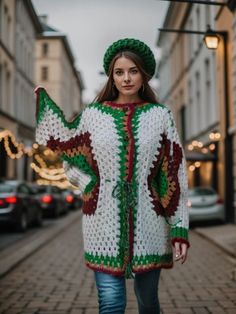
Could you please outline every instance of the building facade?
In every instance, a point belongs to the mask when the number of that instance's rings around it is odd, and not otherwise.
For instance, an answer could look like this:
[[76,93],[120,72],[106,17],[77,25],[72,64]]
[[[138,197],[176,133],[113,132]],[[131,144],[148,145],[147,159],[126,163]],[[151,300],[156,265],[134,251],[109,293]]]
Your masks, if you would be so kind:
[[82,100],[82,91],[84,87],[80,72],[76,69],[72,52],[66,36],[58,31],[48,26],[45,15],[41,19],[44,30],[44,32],[37,36],[36,47],[36,60],[35,65],[36,81],[37,85],[44,86],[52,98],[62,109],[67,119],[71,119],[75,115],[79,113],[83,107]]
[[[6,130],[11,132],[17,140],[27,145],[31,145],[34,141],[34,97],[33,93],[34,79],[34,54],[36,33],[41,32],[42,29],[33,7],[31,1],[15,0],[1,0],[0,3],[0,132]],[[28,157],[24,155],[16,161],[12,155],[12,159],[6,152],[6,146],[9,146],[10,151],[14,153],[15,148],[10,136],[5,138],[1,138],[0,147],[0,154],[1,164],[0,177],[27,179],[32,176],[32,172],[29,166]]]
[[35,174],[30,165],[32,161],[32,148],[35,141],[35,99],[34,90],[37,85],[41,85],[45,86],[52,97],[61,107],[65,113],[67,119],[70,119],[82,109],[82,97],[83,83],[81,75],[74,65],[74,59],[66,36],[45,25],[36,14],[33,6],[31,0],[0,0],[0,166],[0,178],[13,178],[18,179],[31,180],[35,178]]
[[[233,111],[233,77],[228,69],[232,69],[233,55],[232,56],[233,34],[232,29],[234,13],[230,12],[228,7],[221,8],[211,5],[172,2],[169,6],[163,27],[165,29],[187,30],[194,33],[161,31],[157,43],[161,48],[163,57],[158,64],[158,75],[160,82],[160,89],[159,93],[161,101],[168,104],[174,113],[179,131],[181,135],[188,163],[188,174],[190,187],[200,185],[210,185],[216,189],[227,205],[227,221],[234,221],[235,217],[232,202],[232,196],[233,186],[230,174],[233,170],[230,160],[232,156],[232,144],[227,144],[229,137],[229,130],[234,126]],[[227,30],[228,37],[226,51],[224,52],[224,42],[221,38],[218,50],[208,50],[203,41],[204,33],[207,29],[208,25],[215,30]],[[224,53],[227,53],[228,68],[225,73],[224,66]],[[229,83],[225,89],[225,77]]]

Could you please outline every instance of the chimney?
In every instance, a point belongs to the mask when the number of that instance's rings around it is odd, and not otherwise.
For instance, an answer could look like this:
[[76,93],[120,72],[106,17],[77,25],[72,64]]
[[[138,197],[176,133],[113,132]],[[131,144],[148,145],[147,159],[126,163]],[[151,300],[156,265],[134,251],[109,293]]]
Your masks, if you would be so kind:
[[47,25],[48,21],[48,15],[46,14],[42,15],[39,15],[40,22]]

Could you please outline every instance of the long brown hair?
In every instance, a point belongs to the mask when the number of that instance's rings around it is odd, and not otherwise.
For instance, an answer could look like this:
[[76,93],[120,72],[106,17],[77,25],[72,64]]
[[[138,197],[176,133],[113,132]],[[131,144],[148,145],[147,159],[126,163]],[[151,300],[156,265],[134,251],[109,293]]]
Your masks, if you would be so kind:
[[125,57],[133,61],[141,73],[143,80],[143,85],[138,92],[139,97],[144,101],[153,103],[157,103],[158,101],[154,92],[148,83],[151,78],[149,74],[145,71],[144,66],[143,60],[137,55],[134,53],[130,51],[124,51],[117,54],[110,63],[108,75],[108,79],[105,85],[96,97],[94,101],[98,102],[111,101],[116,100],[119,94],[119,93],[114,84],[113,83],[113,71],[114,65],[117,59],[121,57]]

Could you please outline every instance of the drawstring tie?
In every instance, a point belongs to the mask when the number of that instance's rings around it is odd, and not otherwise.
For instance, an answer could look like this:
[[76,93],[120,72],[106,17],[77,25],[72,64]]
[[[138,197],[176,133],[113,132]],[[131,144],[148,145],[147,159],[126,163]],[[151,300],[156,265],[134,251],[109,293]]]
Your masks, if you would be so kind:
[[112,193],[112,197],[119,199],[121,201],[122,205],[126,210],[137,205],[137,200],[133,186],[133,184],[129,182],[125,181],[119,181],[113,189]]
[[[116,184],[112,191],[112,197],[117,199],[121,202],[121,206],[125,209],[126,217],[126,229],[129,230],[129,225],[127,220],[128,218],[129,210],[131,207],[135,207],[137,204],[137,198],[136,196],[134,187],[132,183],[127,181],[122,180]],[[134,278],[131,267],[130,261],[129,261],[126,268],[125,275],[126,278]],[[129,242],[128,238],[124,235],[123,234],[123,239],[121,239],[121,243],[124,244],[125,251],[129,252]],[[174,227],[178,225],[178,224],[183,220],[179,218],[176,223],[170,223],[168,219],[168,217],[164,216],[165,222],[172,227]],[[106,179],[106,182],[112,182],[108,179]]]
[[[137,205],[137,198],[135,192],[135,190],[132,183],[127,181],[119,181],[113,189],[112,193],[112,197],[117,198],[121,202],[121,206],[125,209],[126,217],[126,229],[128,233],[129,231],[129,224],[128,220],[129,214],[129,210]],[[128,278],[134,278],[132,271],[130,260],[128,260],[128,261],[125,272],[125,277]],[[121,242],[124,247],[126,252],[129,252],[129,238],[128,236],[127,238],[125,234],[123,234],[123,239],[121,239]]]

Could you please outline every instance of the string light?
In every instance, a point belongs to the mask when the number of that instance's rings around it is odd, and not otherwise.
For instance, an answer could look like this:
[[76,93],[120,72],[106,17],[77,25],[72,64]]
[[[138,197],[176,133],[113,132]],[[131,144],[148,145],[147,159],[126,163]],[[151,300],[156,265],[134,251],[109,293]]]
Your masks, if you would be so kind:
[[218,132],[212,132],[209,134],[209,138],[212,140],[217,141],[221,138],[221,134]]
[[[15,138],[11,131],[7,130],[5,130],[0,132],[0,142],[3,141],[4,145],[4,147],[8,156],[12,159],[19,159],[24,153],[24,145],[21,143],[17,143]],[[16,150],[18,152],[14,153],[12,152],[10,146],[9,139],[10,139],[12,144]]]
[[36,180],[36,182],[38,185],[51,185],[56,186],[62,189],[73,188],[73,184],[72,186],[68,180],[57,182],[59,181],[52,181],[44,179],[40,179]]
[[189,169],[192,173],[195,169],[195,166],[194,165],[191,165],[190,164]]
[[[55,164],[52,166],[48,167],[47,163],[39,153],[38,153],[40,148],[37,143],[33,143],[32,147],[27,147],[22,143],[18,143],[15,138],[14,134],[9,130],[4,130],[0,132],[0,142],[3,141],[4,147],[7,155],[12,159],[18,159],[25,155],[29,157],[33,157],[38,164],[31,162],[31,167],[40,177],[38,184],[48,184],[55,185],[61,188],[69,188],[67,187],[73,188],[69,181],[68,181],[60,162],[57,164],[61,165],[58,168]],[[57,156],[54,152],[47,148],[42,150],[42,154],[46,157],[52,158],[53,156],[55,162]]]
[[215,144],[210,144],[209,148],[210,150],[214,150],[215,148]]
[[[61,180],[66,178],[66,176],[63,169],[63,173],[59,173],[60,174],[54,173],[52,174],[53,169],[54,171],[58,169],[55,169],[41,168],[34,163],[30,163],[32,164],[30,165],[33,170],[40,175],[40,177],[44,178],[45,179],[56,181]],[[59,171],[61,172],[61,170]]]

